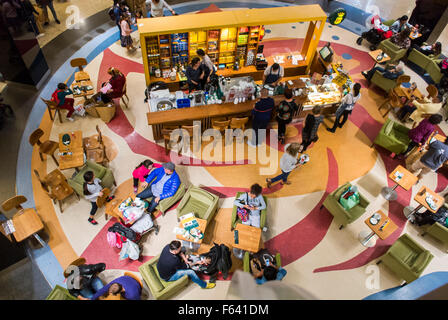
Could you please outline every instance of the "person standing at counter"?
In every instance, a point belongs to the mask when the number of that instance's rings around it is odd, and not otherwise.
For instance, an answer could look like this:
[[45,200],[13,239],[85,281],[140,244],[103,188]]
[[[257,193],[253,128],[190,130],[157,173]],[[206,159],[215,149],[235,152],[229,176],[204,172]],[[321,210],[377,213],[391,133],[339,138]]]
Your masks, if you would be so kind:
[[203,69],[201,65],[201,60],[197,57],[196,57],[191,60],[190,64],[187,68],[186,73],[187,81],[189,88],[189,92],[193,91],[194,90],[201,90],[202,86],[202,81],[204,77],[204,73]]
[[284,75],[284,68],[277,63],[274,63],[274,64],[270,66],[264,71],[263,78],[263,83],[266,84],[273,86],[277,86],[277,85],[283,77]]
[[173,14],[171,15],[176,15],[176,13],[172,8],[171,6],[167,4],[165,0],[151,0],[150,3],[151,8],[150,15],[152,17],[163,17],[164,15],[164,11],[163,13],[164,8],[166,8]]
[[[332,128],[327,128],[327,130],[333,133],[335,132],[337,127],[342,128],[348,118],[349,114],[351,114],[356,103],[361,97],[361,93],[360,92],[361,86],[359,83],[355,83],[352,90],[343,97],[340,105],[336,112],[336,118],[334,124]],[[342,121],[340,122],[341,117],[343,117]]]
[[202,87],[204,88],[206,84],[210,81],[210,76],[215,73],[215,67],[209,56],[201,49],[196,50],[197,55],[201,58],[201,67],[203,68],[204,72],[204,76],[202,80]]
[[285,143],[285,139],[286,125],[291,123],[294,113],[298,110],[298,106],[293,99],[292,89],[287,88],[284,92],[285,99],[279,105],[277,111],[277,117],[276,117],[278,124],[278,140],[283,144]]
[[[273,109],[274,109],[275,105],[274,99],[268,96],[268,89],[264,88],[261,91],[261,99],[256,103],[252,112],[252,127],[254,130],[253,134],[255,138],[252,142],[252,147],[253,146],[258,146],[261,139],[260,135],[263,129],[265,130],[271,118],[271,114]],[[251,142],[248,141],[249,145]]]
[[322,123],[324,118],[321,114],[322,107],[318,106],[314,106],[312,110],[312,114],[308,114],[305,120],[305,124],[302,131],[302,139],[301,148],[300,152],[305,152],[308,147],[312,142],[317,142],[318,138],[317,132],[320,124]]

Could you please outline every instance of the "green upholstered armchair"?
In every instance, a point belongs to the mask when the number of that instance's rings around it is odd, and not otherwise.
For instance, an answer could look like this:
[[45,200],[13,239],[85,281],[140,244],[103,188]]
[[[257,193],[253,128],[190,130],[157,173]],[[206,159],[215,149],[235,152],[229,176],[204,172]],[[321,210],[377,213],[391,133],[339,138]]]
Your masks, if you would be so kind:
[[112,170],[89,160],[86,160],[86,162],[80,171],[75,173],[72,177],[68,179],[68,183],[75,191],[78,195],[83,196],[83,187],[84,179],[83,177],[85,172],[89,171],[93,171],[96,178],[99,178],[101,181],[101,185],[106,188],[112,188],[112,185],[116,185]]
[[160,255],[157,255],[147,262],[143,264],[139,267],[139,271],[143,279],[148,286],[154,298],[158,300],[162,300],[167,299],[181,290],[188,285],[189,281],[188,276],[186,275],[175,281],[167,282],[160,278],[157,268],[157,265]]
[[408,283],[409,283],[417,279],[423,272],[433,258],[432,254],[421,246],[407,234],[402,234],[394,243],[383,256],[382,255],[377,263],[378,264],[382,262],[396,274],[402,278]]
[[[428,234],[432,236],[443,243],[444,245],[448,245],[448,228],[444,226],[438,222],[435,223],[424,227],[424,232],[423,230],[422,236]],[[445,203],[444,205],[447,209],[448,208],[448,204]],[[447,251],[448,253],[448,248]]]
[[77,300],[79,299],[71,295],[67,289],[62,287],[58,285],[56,285],[47,297],[46,300]]
[[[156,208],[158,210],[164,215],[165,215],[166,211],[176,203],[180,200],[181,200],[185,193],[185,184],[181,183],[178,189],[174,195],[174,196],[167,198],[164,199],[160,201]],[[151,198],[146,199],[151,201]]]
[[[250,272],[250,254],[247,250],[244,254],[243,261],[243,271],[246,272]],[[275,255],[276,265],[277,267],[281,267],[281,258],[280,253],[278,253]]]
[[394,153],[399,154],[405,151],[411,141],[408,136],[408,132],[410,129],[399,123],[393,121],[389,119],[387,119],[374,141],[372,145],[376,144]]
[[218,203],[219,197],[199,187],[191,185],[186,192],[181,201],[176,209],[178,218],[183,215],[193,212],[197,218],[207,220],[207,224],[212,220],[216,213],[218,208]]
[[[233,230],[236,226],[237,223],[242,223],[241,219],[238,217],[237,212],[237,206],[233,205],[232,215],[231,222],[231,230]],[[267,208],[268,204],[267,197],[265,196],[263,196],[263,198],[266,204],[266,209],[262,210],[260,213],[260,228],[262,229],[265,227],[266,221]],[[236,197],[237,198],[242,194],[244,193],[242,192],[237,192]]]
[[388,93],[389,91],[397,86],[397,79],[389,79],[384,77],[380,71],[376,70],[369,82],[369,87],[372,83],[376,85]]
[[340,204],[339,200],[343,192],[347,190],[351,185],[350,181],[337,188],[336,190],[329,194],[322,204],[321,209],[324,207],[333,215],[337,222],[341,224],[339,229],[341,229],[349,224],[353,222],[366,212],[366,209],[370,202],[361,194],[359,194],[359,203],[348,211]]
[[406,55],[407,49],[402,49],[390,41],[390,38],[385,40],[381,41],[378,47],[380,49],[384,52],[391,58],[390,62],[397,62]]
[[441,60],[439,55],[436,56],[432,55],[427,56],[415,49],[412,49],[407,59],[421,68],[427,73],[429,74],[431,78],[435,83],[439,83],[442,77],[442,74],[438,65]]

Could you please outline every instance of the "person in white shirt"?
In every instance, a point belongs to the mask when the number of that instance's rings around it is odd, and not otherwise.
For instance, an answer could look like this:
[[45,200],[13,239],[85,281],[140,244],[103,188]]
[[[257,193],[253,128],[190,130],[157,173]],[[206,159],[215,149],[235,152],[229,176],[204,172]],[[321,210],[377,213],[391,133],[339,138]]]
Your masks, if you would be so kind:
[[[359,83],[355,83],[351,92],[347,93],[342,99],[341,104],[335,113],[336,117],[334,124],[332,128],[327,128],[327,130],[333,133],[335,132],[337,127],[342,128],[348,118],[349,114],[351,114],[354,107],[357,101],[362,97],[360,92],[361,86]],[[340,122],[341,117],[344,118]]]
[[84,173],[83,193],[85,198],[91,202],[92,208],[90,212],[90,216],[88,220],[91,224],[95,225],[99,224],[95,221],[94,216],[98,208],[96,202],[97,198],[103,196],[103,191],[102,193],[103,188],[101,185],[101,180],[95,177],[93,171],[88,171]]
[[202,65],[206,66],[203,79],[202,87],[205,88],[205,84],[209,82],[210,80],[210,75],[214,74],[215,72],[215,67],[209,56],[202,49],[198,49],[196,52],[199,57],[200,57],[202,61],[201,62]]
[[266,180],[268,189],[272,184],[278,181],[282,180],[281,184],[292,184],[287,179],[290,173],[298,166],[299,162],[297,158],[298,156],[301,145],[298,143],[295,142],[285,145],[285,152],[280,160],[280,168],[282,172],[281,174],[271,179],[267,178]]
[[152,0],[148,3],[150,3],[151,9],[150,13],[151,17],[163,17],[164,15],[163,9],[166,8],[173,14],[171,15],[176,15],[176,13],[168,3],[164,0]]

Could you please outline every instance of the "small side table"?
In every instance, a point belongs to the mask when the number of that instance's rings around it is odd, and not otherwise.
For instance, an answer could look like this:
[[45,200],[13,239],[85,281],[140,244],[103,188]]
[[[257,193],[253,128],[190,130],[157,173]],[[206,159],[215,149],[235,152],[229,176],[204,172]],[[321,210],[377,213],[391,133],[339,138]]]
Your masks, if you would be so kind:
[[[202,243],[203,239],[200,239],[200,240],[196,242],[189,240],[178,234],[176,237],[177,239],[182,241],[183,246],[189,249],[193,252],[198,252],[199,248]],[[205,231],[207,224],[207,220],[196,218],[197,221],[199,225],[197,228],[198,229],[205,235]],[[179,228],[183,228],[182,222],[180,222],[179,227]]]
[[[383,187],[381,193],[386,200],[391,201],[395,201],[398,196],[395,190],[398,186],[400,186],[407,191],[413,187],[418,180],[418,178],[405,168],[399,164],[390,174],[388,177],[396,183],[392,188],[388,187]],[[398,177],[401,176],[401,178]]]
[[[424,207],[434,213],[436,213],[439,209],[444,203],[444,198],[425,186],[422,186],[422,187],[415,196],[414,199],[419,205],[415,208],[411,206],[406,206],[403,211],[404,214],[408,220],[412,220],[415,213],[416,213],[423,207]],[[435,202],[437,206],[436,209],[431,209],[431,208],[426,201],[426,197],[428,193],[429,194],[432,195]]]
[[[363,231],[360,232],[358,238],[362,245],[368,247],[373,247],[376,243],[372,238],[376,235],[382,240],[383,240],[390,236],[398,227],[391,219],[380,210],[371,215],[364,221],[371,230],[371,232]],[[375,215],[379,217],[379,219],[374,219]],[[371,223],[376,221],[376,223]]]

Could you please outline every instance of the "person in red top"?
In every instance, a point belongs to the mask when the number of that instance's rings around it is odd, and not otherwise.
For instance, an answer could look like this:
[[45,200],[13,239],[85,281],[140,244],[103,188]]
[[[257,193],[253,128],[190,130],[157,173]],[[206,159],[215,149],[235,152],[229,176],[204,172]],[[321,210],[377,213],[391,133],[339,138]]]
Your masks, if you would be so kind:
[[52,95],[51,100],[57,103],[58,107],[64,109],[68,110],[67,117],[68,120],[73,121],[72,115],[74,112],[74,99],[72,98],[66,98],[67,95],[73,94],[73,91],[64,83],[59,83],[56,90],[54,91]]
[[137,193],[139,181],[143,183],[153,167],[158,168],[162,167],[162,165],[157,163],[153,163],[151,160],[147,159],[138,165],[134,170],[132,174],[133,175],[133,179],[134,193]]
[[124,87],[126,80],[125,76],[117,69],[113,67],[112,67],[108,69],[108,74],[112,76],[111,77],[107,82],[102,85],[103,87],[108,84],[110,84],[111,88],[106,93],[109,98],[113,99],[118,98],[122,98],[123,94]]

